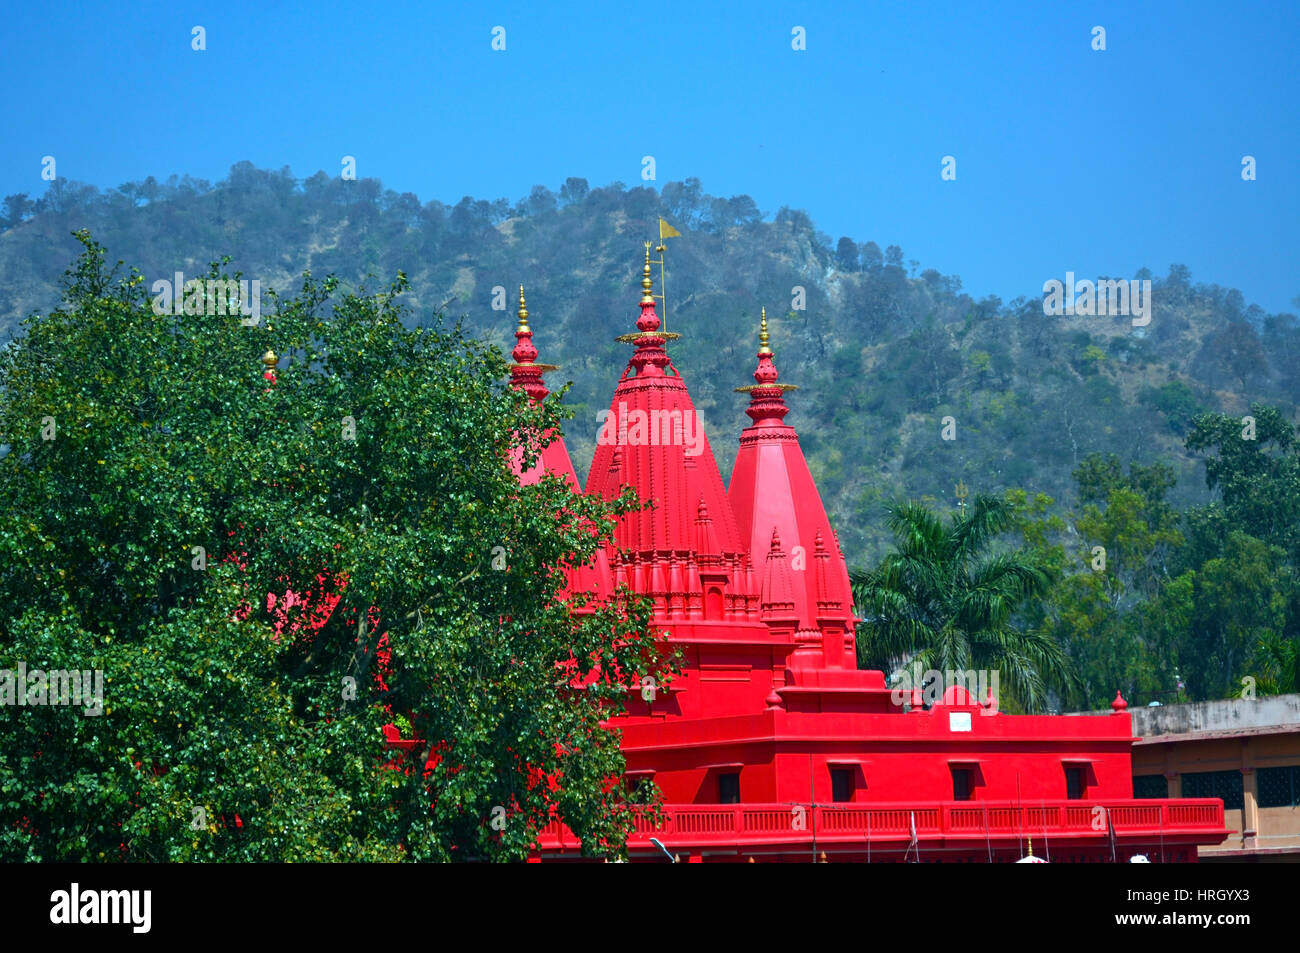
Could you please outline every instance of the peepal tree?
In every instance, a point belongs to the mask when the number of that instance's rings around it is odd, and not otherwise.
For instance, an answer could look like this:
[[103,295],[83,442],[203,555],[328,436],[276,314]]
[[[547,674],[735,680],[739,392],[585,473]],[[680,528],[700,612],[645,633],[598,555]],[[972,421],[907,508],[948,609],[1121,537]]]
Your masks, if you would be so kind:
[[[514,445],[530,465],[563,415],[556,400],[537,405],[503,384],[507,364],[497,351],[440,324],[411,328],[398,299],[405,277],[380,294],[340,294],[334,281],[306,278],[296,296],[272,299],[258,326],[243,326],[240,315],[154,314],[143,276],[106,269],[103,249],[81,232],[86,251],[69,275],[63,309],[27,320],[24,334],[0,356],[0,577],[0,668],[102,670],[104,713],[53,704],[0,706],[0,858],[7,860],[377,860],[520,859],[543,824],[559,815],[593,854],[620,855],[630,826],[617,736],[601,723],[624,710],[623,682],[672,676],[650,633],[647,604],[622,594],[606,606],[561,601],[562,567],[588,561],[630,499],[610,504],[573,494],[556,478],[521,488],[508,463]],[[382,728],[399,725],[409,752],[390,748]],[[260,356],[279,352],[273,380],[264,379]]]

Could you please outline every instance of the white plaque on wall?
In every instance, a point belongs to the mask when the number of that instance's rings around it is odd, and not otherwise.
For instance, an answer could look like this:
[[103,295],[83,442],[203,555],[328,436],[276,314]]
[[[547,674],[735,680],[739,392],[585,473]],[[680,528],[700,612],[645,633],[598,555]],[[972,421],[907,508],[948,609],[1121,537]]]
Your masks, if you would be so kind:
[[971,712],[949,712],[949,727],[951,732],[968,732],[972,730]]

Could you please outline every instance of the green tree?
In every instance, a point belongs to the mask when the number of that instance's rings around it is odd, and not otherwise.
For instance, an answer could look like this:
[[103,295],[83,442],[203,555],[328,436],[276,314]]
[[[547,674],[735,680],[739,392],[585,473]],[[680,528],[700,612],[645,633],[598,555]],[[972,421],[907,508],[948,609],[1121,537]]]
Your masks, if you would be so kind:
[[1258,656],[1261,666],[1261,676],[1258,682],[1258,687],[1264,694],[1282,694],[1300,691],[1300,639],[1284,637],[1275,633],[1261,641]]
[[1067,690],[1072,679],[1063,652],[1054,639],[1040,631],[1015,624],[1017,612],[1049,592],[1051,571],[1027,548],[990,551],[998,536],[1015,528],[1015,512],[1011,503],[980,494],[966,512],[953,514],[947,523],[927,507],[914,503],[891,504],[887,521],[896,546],[876,568],[850,574],[856,604],[866,619],[858,628],[859,666],[889,670],[901,660],[920,662],[923,667],[944,670],[982,668],[999,670],[1001,684],[1029,711],[1044,707],[1049,689]]
[[[1130,463],[1126,472],[1117,455],[1089,454],[1073,472],[1083,509],[1072,517],[1073,538],[1079,540],[1063,565],[1064,578],[1051,594],[1044,622],[1067,649],[1079,678],[1079,705],[1095,708],[1107,704],[1118,689],[1131,699],[1160,695],[1174,665],[1156,642],[1144,637],[1143,617],[1138,611],[1159,594],[1170,578],[1169,563],[1184,541],[1177,528],[1179,515],[1164,498],[1176,481],[1168,466]],[[1167,620],[1179,617],[1171,610]]]
[[1100,576],[1112,605],[1118,609],[1132,604],[1137,598],[1154,595],[1169,574],[1168,565],[1172,555],[1184,542],[1178,529],[1179,515],[1164,498],[1176,482],[1171,468],[1159,463],[1147,466],[1131,461],[1126,475],[1116,455],[1089,454],[1074,472],[1083,509],[1073,522],[1086,548],[1081,560]]
[[[106,270],[103,249],[82,233],[86,251],[69,277],[64,309],[28,320],[25,335],[0,357],[0,558],[0,667],[102,671],[103,714],[56,706],[0,706],[0,857],[9,860],[388,860],[518,859],[526,855],[540,827],[559,815],[593,855],[620,855],[630,822],[617,737],[602,722],[624,710],[625,684],[646,674],[666,681],[673,672],[652,643],[647,605],[624,594],[608,606],[559,601],[563,567],[588,561],[629,499],[611,505],[572,494],[555,478],[521,489],[508,464],[514,446],[529,466],[562,417],[555,399],[536,406],[501,382],[507,366],[499,353],[439,324],[409,329],[399,298],[405,276],[381,294],[338,294],[335,282],[310,279],[258,326],[243,326],[238,315],[153,314],[139,277]],[[380,728],[393,720],[410,730],[407,756],[388,747]],[[263,380],[256,357],[271,347],[283,352],[275,382]]]
[[1296,578],[1300,555],[1300,446],[1295,428],[1277,408],[1255,402],[1247,418],[1221,414],[1204,414],[1196,417],[1186,441],[1188,450],[1205,454],[1206,483],[1220,498],[1186,513],[1188,546],[1180,562],[1184,575],[1195,582],[1194,623],[1177,648],[1198,698],[1238,693],[1242,676],[1256,677],[1261,692],[1284,691],[1295,684],[1295,662],[1300,636],[1300,581]]
[[1300,557],[1300,448],[1295,427],[1274,407],[1253,403],[1247,418],[1224,414],[1206,414],[1196,417],[1185,444],[1189,451],[1205,453],[1206,487],[1219,493],[1221,501],[1200,517],[1217,523],[1215,510],[1221,506],[1223,522],[1270,544],[1281,546],[1295,563]]
[[[1230,532],[1220,554],[1178,577],[1183,586],[1173,589],[1151,607],[1156,618],[1178,618],[1183,622],[1168,633],[1165,652],[1176,664],[1193,699],[1221,698],[1239,694],[1242,676],[1265,674],[1262,668],[1284,676],[1285,656],[1282,644],[1297,595],[1295,574],[1281,549],[1239,531]],[[1271,649],[1280,665],[1269,666],[1266,660]]]

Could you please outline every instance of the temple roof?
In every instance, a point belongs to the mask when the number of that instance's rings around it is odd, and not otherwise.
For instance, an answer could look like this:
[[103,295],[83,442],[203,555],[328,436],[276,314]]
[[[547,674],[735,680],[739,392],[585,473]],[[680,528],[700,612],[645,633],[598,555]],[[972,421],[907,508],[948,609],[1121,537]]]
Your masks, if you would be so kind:
[[[651,287],[648,245],[636,332],[619,338],[637,346],[614,392],[609,411],[605,413],[585,491],[612,500],[627,486],[633,487],[642,501],[654,503],[620,521],[615,541],[621,547],[640,554],[694,553],[699,556],[741,560],[750,548],[738,530],[700,415],[695,409],[682,377],[663,348],[664,343],[679,336],[661,331]],[[702,515],[707,522],[703,537],[697,524]]]
[[[760,328],[755,385],[736,389],[751,394],[747,414],[753,422],[743,431],[728,496],[740,530],[751,552],[766,554],[778,535],[795,583],[794,590],[795,611],[800,629],[811,630],[831,620],[852,630],[852,600],[847,567],[799,443],[796,430],[783,421],[789,410],[783,395],[795,386],[779,382],[764,308]],[[826,658],[827,665],[854,667],[853,659]],[[851,649],[851,638],[844,651]]]
[[[554,365],[536,363],[538,352],[533,342],[523,286],[521,284],[516,335],[517,343],[512,352],[511,386],[526,393],[535,403],[543,400],[550,394],[543,381],[544,373],[557,369]],[[566,445],[561,436],[556,435],[543,449],[536,463],[526,471],[522,471],[522,450],[512,450],[511,465],[522,486],[534,485],[547,473],[561,477],[574,493],[582,492]],[[598,600],[607,599],[613,592],[613,580],[607,553],[600,549],[591,564],[575,567],[567,572],[567,584],[560,596],[575,592],[591,593]]]
[[[541,402],[550,393],[543,381],[543,374],[557,368],[553,365],[535,363],[539,353],[532,340],[533,333],[528,323],[529,314],[526,305],[523,285],[520,285],[518,324],[515,333],[517,342],[512,352],[511,386],[526,393],[535,401]],[[572,461],[562,438],[558,436],[544,447],[538,461],[526,471],[521,472],[522,453],[516,450],[512,455],[511,464],[522,485],[527,486],[537,483],[543,474],[548,472],[561,477],[574,492],[581,492]]]

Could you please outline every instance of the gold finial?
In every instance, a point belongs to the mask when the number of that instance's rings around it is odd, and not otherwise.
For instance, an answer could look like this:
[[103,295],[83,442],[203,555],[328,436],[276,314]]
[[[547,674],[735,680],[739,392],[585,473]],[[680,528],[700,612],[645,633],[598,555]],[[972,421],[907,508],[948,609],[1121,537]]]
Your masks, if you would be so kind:
[[524,291],[524,287],[521,283],[520,287],[519,304],[519,308],[517,313],[519,321],[518,330],[527,333],[532,333],[527,323],[528,313],[526,306]]
[[263,356],[261,360],[266,367],[268,371],[273,370],[277,364],[279,359],[273,350],[268,350]]
[[641,300],[641,305],[654,304],[654,297],[652,293],[652,285],[650,259],[650,254],[651,242],[645,241],[645,258],[643,268],[643,277],[641,282],[643,289],[643,296]]
[[769,335],[765,307],[763,307],[761,320],[759,337],[760,347],[758,352],[761,356],[765,354],[769,355],[773,353],[769,345]]

